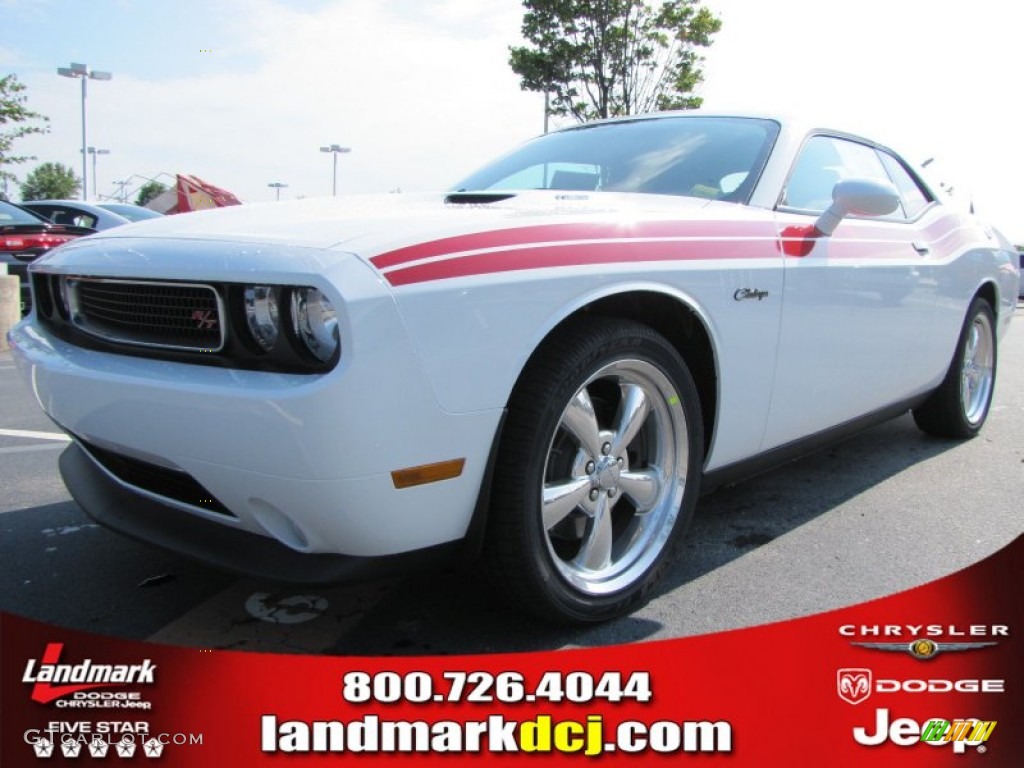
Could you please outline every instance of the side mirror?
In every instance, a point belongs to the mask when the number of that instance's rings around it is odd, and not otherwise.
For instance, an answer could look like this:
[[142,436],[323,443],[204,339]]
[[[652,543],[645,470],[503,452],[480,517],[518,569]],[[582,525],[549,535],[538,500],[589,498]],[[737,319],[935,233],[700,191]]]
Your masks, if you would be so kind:
[[877,217],[892,213],[900,206],[899,194],[892,183],[866,179],[851,178],[837,182],[832,191],[833,204],[823,212],[815,223],[815,228],[824,235],[830,236],[844,217],[851,214],[859,216]]

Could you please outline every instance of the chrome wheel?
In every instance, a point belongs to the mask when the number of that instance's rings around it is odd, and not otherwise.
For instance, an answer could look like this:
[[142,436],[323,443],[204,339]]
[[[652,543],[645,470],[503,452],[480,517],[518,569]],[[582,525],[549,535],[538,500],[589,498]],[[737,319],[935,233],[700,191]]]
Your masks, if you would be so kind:
[[961,394],[964,417],[972,425],[978,424],[984,419],[990,400],[994,376],[994,334],[990,317],[985,314],[978,314],[974,318],[969,329],[963,355],[961,374]]
[[483,554],[488,572],[505,595],[525,611],[560,622],[585,623],[607,620],[631,611],[651,594],[691,519],[699,491],[704,444],[702,404],[692,375],[678,352],[666,338],[649,327],[629,320],[583,315],[564,324],[535,351],[512,394],[496,460]]
[[587,379],[565,406],[546,450],[540,508],[548,553],[561,576],[576,589],[593,596],[610,593],[635,583],[650,567],[666,545],[680,511],[689,460],[687,419],[675,386],[660,369],[646,360],[622,359],[603,366]]
[[914,419],[919,427],[926,432],[937,436],[960,439],[970,438],[976,436],[987,419],[994,391],[998,353],[995,332],[996,324],[992,305],[983,297],[976,297],[968,308],[952,358],[943,381],[924,403],[913,410]]

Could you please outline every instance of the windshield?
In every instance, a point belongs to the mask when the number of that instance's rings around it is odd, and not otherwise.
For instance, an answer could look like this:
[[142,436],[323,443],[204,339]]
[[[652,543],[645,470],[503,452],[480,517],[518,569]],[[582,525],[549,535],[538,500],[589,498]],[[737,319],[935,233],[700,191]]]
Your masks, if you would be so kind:
[[779,130],[776,123],[764,119],[681,116],[598,124],[552,133],[536,138],[472,174],[454,187],[454,191],[517,190],[538,189],[627,192],[687,196],[746,203]]

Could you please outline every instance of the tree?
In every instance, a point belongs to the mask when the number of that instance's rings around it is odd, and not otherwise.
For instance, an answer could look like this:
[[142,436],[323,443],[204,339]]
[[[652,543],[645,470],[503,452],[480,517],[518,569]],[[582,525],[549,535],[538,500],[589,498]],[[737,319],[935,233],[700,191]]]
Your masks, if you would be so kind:
[[145,206],[148,202],[157,197],[168,189],[167,186],[157,181],[148,181],[139,188],[135,203],[136,205]]
[[6,181],[14,181],[16,177],[11,171],[6,170],[5,166],[23,163],[36,158],[31,156],[15,155],[11,152],[14,141],[28,135],[48,132],[48,126],[27,124],[37,120],[47,122],[48,118],[26,108],[27,96],[23,94],[27,87],[19,82],[16,75],[11,74],[0,78],[0,183],[6,189]]
[[711,36],[719,31],[722,23],[696,0],[668,0],[655,7],[642,0],[524,0],[523,35],[531,45],[510,48],[510,66],[521,78],[521,88],[550,95],[549,114],[569,115],[580,121],[669,109],[699,108],[702,100],[691,92],[704,79],[697,49],[711,45]]
[[64,199],[76,197],[81,186],[81,182],[70,167],[57,163],[47,162],[40,165],[30,173],[21,185],[21,200]]

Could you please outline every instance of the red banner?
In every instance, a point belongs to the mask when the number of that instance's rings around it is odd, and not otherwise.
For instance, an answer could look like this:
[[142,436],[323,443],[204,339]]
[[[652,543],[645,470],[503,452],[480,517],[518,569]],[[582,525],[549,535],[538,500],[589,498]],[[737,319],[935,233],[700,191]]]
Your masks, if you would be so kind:
[[177,204],[173,211],[167,213],[181,213],[242,204],[240,200],[232,193],[194,176],[183,174],[177,174]]
[[291,656],[181,648],[93,636],[0,613],[2,664],[0,765],[15,768],[74,760],[77,765],[251,766],[336,764],[341,760],[380,765],[552,763],[578,765],[590,758],[600,765],[651,765],[691,759],[749,766],[1019,766],[1024,758],[1021,629],[1024,538],[966,570],[905,593],[808,618],[712,635],[598,649],[482,656],[400,658]]

